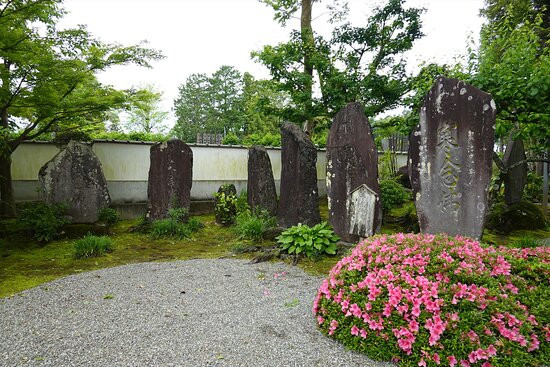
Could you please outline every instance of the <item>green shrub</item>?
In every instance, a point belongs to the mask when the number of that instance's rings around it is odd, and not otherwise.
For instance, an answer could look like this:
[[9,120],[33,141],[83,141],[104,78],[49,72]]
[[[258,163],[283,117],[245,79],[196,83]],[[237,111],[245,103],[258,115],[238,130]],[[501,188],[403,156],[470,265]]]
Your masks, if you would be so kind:
[[314,301],[313,310],[322,333],[334,338],[349,348],[366,354],[372,359],[397,362],[399,366],[475,366],[479,367],[500,366],[546,366],[550,358],[550,349],[548,343],[550,296],[548,264],[550,260],[550,248],[542,247],[525,249],[485,246],[472,239],[442,235],[397,233],[370,237],[359,243],[349,256],[344,257],[330,270],[329,275],[323,282]]
[[204,226],[197,218],[189,218],[186,224],[173,218],[164,219],[153,221],[150,225],[149,234],[153,239],[168,238],[183,239],[190,238],[193,232],[200,231]]
[[231,184],[221,185],[219,192],[214,193],[215,203],[214,211],[217,222],[223,225],[230,225],[234,223],[237,212],[237,203],[238,201],[234,185]]
[[151,227],[149,232],[152,238],[156,239],[165,238],[172,238],[183,239],[191,237],[191,232],[188,227],[184,224],[174,219],[169,218],[167,219],[156,220],[151,223]]
[[495,204],[488,215],[486,221],[486,227],[497,232],[504,233],[508,233],[515,230],[531,230],[544,229],[546,226],[546,221],[539,207],[532,203],[524,201],[508,205],[502,202]]
[[189,218],[186,224],[186,227],[192,232],[197,232],[202,229],[204,228],[204,224],[198,219],[194,217],[190,217],[192,218]]
[[237,216],[236,221],[235,231],[240,239],[247,239],[255,241],[259,241],[263,239],[263,235],[266,230],[277,225],[276,217],[271,217],[265,210],[254,214],[247,210]]
[[120,217],[116,210],[106,207],[99,210],[98,215],[98,220],[108,225],[109,226],[111,226],[117,223],[120,219]]
[[393,208],[397,208],[404,204],[408,200],[410,199],[410,192],[404,187],[394,179],[381,179],[380,182],[381,202],[384,212],[387,212]]
[[527,248],[531,248],[541,246],[541,241],[534,238],[530,236],[524,236],[514,241],[510,244],[512,247]]
[[542,202],[543,181],[543,177],[539,175],[535,172],[529,172],[527,176],[527,182],[524,190],[523,197],[524,200],[532,202]]
[[238,136],[237,135],[233,133],[228,133],[230,134],[225,135],[222,140],[222,145],[238,145],[240,144],[240,140]]
[[19,220],[27,230],[31,232],[34,239],[40,242],[50,242],[58,236],[63,226],[68,223],[68,222],[64,215],[66,208],[65,204],[54,204],[50,205],[42,202],[28,205],[20,212]]
[[169,209],[168,213],[168,217],[178,222],[183,223],[187,222],[189,218],[189,211],[185,208],[179,207],[181,208],[173,208]]
[[254,133],[246,136],[243,138],[242,143],[243,145],[248,146],[256,145],[269,146],[277,147],[281,146],[281,138],[280,134],[273,134],[269,133],[261,134]]
[[237,198],[236,207],[237,214],[243,213],[250,209],[249,208],[247,196],[247,192],[243,190]]
[[337,252],[336,242],[340,239],[334,233],[330,227],[325,221],[312,227],[301,224],[291,227],[284,231],[281,235],[277,237],[277,241],[282,249],[287,251],[290,254],[298,254],[305,253],[306,256],[313,258],[325,253],[333,255]]
[[110,238],[106,236],[97,236],[89,234],[78,240],[73,243],[75,255],[76,258],[83,258],[96,257],[101,256],[108,252],[112,252],[112,243]]

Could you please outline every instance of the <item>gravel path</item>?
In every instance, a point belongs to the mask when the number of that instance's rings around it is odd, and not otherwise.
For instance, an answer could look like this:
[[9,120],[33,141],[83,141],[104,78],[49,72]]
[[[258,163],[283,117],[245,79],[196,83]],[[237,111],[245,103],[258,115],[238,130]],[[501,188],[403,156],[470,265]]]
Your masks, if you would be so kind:
[[322,335],[317,329],[310,308],[321,279],[306,274],[298,268],[279,263],[249,264],[245,261],[217,259],[135,264],[74,275],[26,291],[10,299],[0,299],[0,366],[34,365],[39,366],[375,366],[392,366],[372,361],[364,356],[348,351],[338,343]]

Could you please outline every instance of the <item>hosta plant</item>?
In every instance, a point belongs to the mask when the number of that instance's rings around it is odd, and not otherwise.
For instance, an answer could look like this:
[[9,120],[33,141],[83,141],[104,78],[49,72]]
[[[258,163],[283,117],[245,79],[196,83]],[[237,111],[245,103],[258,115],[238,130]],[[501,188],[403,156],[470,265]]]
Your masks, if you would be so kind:
[[466,238],[424,234],[397,234],[371,237],[360,243],[352,252],[337,263],[322,284],[312,307],[322,332],[340,341],[352,349],[363,352],[372,358],[397,362],[402,366],[545,366],[550,360],[550,319],[550,247],[520,248],[481,246],[477,241]]
[[310,258],[318,256],[325,253],[332,255],[336,253],[337,248],[336,244],[339,238],[325,221],[312,227],[301,224],[289,228],[283,232],[276,238],[281,248],[291,254],[304,254]]

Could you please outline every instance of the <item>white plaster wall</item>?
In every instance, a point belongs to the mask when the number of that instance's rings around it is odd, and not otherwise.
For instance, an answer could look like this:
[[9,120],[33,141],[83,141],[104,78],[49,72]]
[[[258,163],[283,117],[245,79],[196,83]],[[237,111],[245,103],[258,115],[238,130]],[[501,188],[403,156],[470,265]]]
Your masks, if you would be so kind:
[[[92,148],[100,160],[108,184],[111,197],[114,203],[144,202],[147,198],[147,185],[149,166],[149,151],[152,143],[129,142],[95,141]],[[193,181],[191,196],[193,200],[202,200],[211,198],[213,193],[224,183],[233,183],[239,192],[246,189],[248,151],[247,147],[233,146],[220,146],[190,145],[193,152]],[[53,143],[27,142],[21,144],[12,155],[12,175],[16,200],[38,200],[38,170],[55,155],[59,150]],[[320,196],[326,196],[325,178],[326,174],[326,154],[324,150],[319,150],[317,160],[317,173],[319,192]],[[277,148],[268,148],[277,189],[279,189],[281,166],[281,150]],[[406,165],[406,154],[397,156],[399,165]]]

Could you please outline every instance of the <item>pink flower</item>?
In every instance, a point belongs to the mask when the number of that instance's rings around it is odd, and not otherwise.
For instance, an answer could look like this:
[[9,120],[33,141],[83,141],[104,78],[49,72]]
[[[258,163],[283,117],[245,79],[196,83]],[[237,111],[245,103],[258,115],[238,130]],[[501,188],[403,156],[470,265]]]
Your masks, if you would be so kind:
[[325,320],[322,316],[318,315],[320,316],[317,316],[317,320],[319,325],[321,325]]
[[329,333],[329,335],[332,335],[336,330],[338,326],[338,322],[336,320],[332,320],[330,324]]
[[438,354],[436,353],[434,353],[433,357],[433,361],[438,365],[440,364],[440,358]]
[[359,328],[357,326],[353,325],[351,329],[351,335],[358,336],[359,334]]
[[454,367],[458,362],[456,358],[452,355],[447,357],[450,367]]

